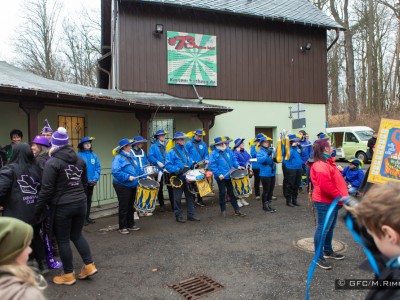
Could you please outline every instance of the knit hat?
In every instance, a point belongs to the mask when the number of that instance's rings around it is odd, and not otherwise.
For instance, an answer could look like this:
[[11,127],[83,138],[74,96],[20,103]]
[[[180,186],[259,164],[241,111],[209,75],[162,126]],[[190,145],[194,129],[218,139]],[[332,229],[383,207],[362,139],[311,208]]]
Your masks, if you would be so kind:
[[53,133],[53,131],[49,124],[48,120],[46,118],[44,122],[44,127],[42,128],[41,133]]
[[67,130],[63,127],[59,127],[55,133],[53,133],[51,140],[51,142],[52,146],[59,147],[69,144],[69,138],[67,132]]
[[15,218],[5,217],[0,217],[0,266],[13,263],[18,256],[28,247],[33,236],[33,228],[28,224]]

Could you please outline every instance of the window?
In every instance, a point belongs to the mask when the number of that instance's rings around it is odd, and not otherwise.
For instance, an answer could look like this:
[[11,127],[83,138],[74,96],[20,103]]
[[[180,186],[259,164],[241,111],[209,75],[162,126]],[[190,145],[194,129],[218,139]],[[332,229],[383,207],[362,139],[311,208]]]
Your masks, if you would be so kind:
[[168,132],[168,133],[166,136],[166,138],[172,139],[173,137],[175,128],[174,123],[174,119],[153,119],[150,125],[150,135],[152,138],[156,131],[162,129]]
[[58,126],[64,127],[67,129],[68,137],[69,135],[70,145],[75,149],[73,150],[77,150],[77,146],[82,138],[85,136],[85,117],[79,116],[69,116],[59,115],[58,118]]
[[346,135],[346,142],[358,142],[358,140],[354,134],[352,133],[347,132]]
[[355,133],[357,134],[361,141],[367,141],[372,137],[373,133],[373,131],[356,131]]

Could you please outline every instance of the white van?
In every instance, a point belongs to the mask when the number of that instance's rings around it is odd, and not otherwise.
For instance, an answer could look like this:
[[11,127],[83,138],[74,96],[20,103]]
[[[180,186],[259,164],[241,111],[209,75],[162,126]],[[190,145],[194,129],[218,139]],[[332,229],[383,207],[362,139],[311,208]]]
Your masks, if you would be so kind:
[[352,126],[348,127],[337,127],[327,128],[326,130],[331,136],[331,141],[337,153],[336,158],[339,159],[345,159],[347,160],[355,157],[365,163],[369,161],[373,157],[368,157],[367,144],[369,139],[371,138],[374,131],[370,127],[362,126]]

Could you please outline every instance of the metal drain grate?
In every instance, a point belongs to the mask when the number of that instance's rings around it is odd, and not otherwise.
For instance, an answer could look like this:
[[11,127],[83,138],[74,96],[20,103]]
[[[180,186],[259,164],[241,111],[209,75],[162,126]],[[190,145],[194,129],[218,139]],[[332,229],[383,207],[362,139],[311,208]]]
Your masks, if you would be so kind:
[[172,288],[175,290],[187,299],[193,300],[194,299],[198,299],[207,295],[213,292],[223,288],[224,286],[213,280],[207,276],[201,275],[181,281],[177,283],[168,285],[168,287]]

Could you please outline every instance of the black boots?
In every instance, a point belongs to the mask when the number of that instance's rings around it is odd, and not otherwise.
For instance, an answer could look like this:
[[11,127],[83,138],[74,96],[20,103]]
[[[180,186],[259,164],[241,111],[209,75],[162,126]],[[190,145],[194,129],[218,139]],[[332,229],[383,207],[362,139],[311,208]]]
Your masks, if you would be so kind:
[[300,206],[300,205],[297,201],[297,197],[296,199],[292,199],[292,202],[294,206]]
[[272,213],[276,212],[276,209],[272,208],[271,205],[271,201],[268,201],[264,203],[263,206],[263,210],[266,210],[264,211]]
[[286,202],[287,206],[291,207],[295,207],[294,206],[292,202],[292,199],[288,198],[286,198]]

